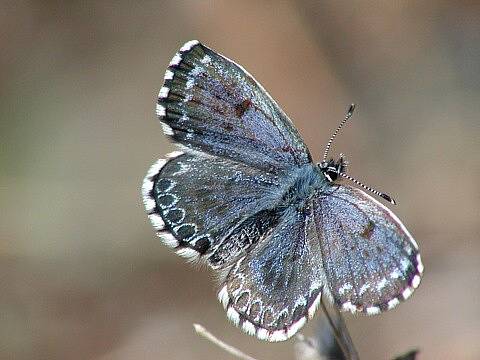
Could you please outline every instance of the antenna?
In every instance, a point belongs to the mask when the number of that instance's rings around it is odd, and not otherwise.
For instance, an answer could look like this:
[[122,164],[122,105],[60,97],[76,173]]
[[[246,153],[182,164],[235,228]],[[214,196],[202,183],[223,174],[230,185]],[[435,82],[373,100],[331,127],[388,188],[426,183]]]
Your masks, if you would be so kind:
[[387,194],[378,191],[366,185],[345,173],[347,163],[342,154],[341,153],[340,158],[337,162],[331,159],[327,162],[327,156],[333,141],[341,129],[345,124],[352,116],[355,109],[356,104],[351,104],[349,108],[345,117],[334,132],[327,144],[324,152],[323,161],[319,165],[320,169],[326,177],[328,181],[332,182],[336,180],[339,175],[351,181],[357,185],[370,192],[386,200],[392,204],[396,205],[395,201],[392,197]]
[[357,185],[367,190],[376,195],[381,197],[386,200],[390,202],[391,204],[396,205],[396,203],[394,199],[388,195],[384,193],[382,193],[365,185],[359,181],[352,177],[344,173],[340,172],[339,175],[351,181]]
[[326,146],[323,158],[323,161],[326,161],[326,159],[332,143],[336,136],[340,130],[344,125],[352,116],[356,106],[355,104],[351,104],[349,108],[345,117],[334,132],[328,142]]

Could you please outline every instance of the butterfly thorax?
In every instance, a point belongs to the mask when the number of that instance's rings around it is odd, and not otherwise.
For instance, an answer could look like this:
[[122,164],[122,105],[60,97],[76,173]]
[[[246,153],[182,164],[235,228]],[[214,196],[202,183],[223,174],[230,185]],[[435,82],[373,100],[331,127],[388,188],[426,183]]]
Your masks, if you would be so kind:
[[311,163],[300,168],[295,169],[289,176],[291,180],[289,181],[288,185],[284,187],[283,194],[281,201],[278,207],[281,208],[290,208],[293,204],[298,208],[303,208],[305,203],[319,190],[320,191],[329,185],[329,181],[319,167]]

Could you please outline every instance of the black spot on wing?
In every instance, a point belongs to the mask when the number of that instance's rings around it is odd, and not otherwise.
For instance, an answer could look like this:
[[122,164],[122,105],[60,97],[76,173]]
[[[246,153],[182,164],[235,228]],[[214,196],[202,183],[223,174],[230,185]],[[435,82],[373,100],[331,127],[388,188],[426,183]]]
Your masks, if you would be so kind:
[[206,236],[205,236],[196,240],[195,244],[193,248],[197,251],[202,255],[206,253],[210,247],[210,239]]

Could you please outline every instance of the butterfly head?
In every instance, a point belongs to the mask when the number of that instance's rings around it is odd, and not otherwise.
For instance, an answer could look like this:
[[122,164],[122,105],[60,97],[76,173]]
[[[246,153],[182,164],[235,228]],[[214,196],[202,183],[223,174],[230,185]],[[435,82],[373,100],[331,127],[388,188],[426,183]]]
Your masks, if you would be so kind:
[[334,182],[341,174],[345,174],[348,163],[343,154],[340,154],[339,160],[335,161],[332,157],[328,161],[324,160],[318,164],[321,172],[322,172],[329,182]]

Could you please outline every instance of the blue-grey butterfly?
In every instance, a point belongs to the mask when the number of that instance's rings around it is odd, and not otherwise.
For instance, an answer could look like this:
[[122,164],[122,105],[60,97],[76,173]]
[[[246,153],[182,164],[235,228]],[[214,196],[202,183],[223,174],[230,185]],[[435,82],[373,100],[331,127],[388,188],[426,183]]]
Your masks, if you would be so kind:
[[[328,144],[323,162],[314,164],[310,153],[291,121],[259,83],[239,65],[194,40],[186,43],[172,59],[165,74],[164,84],[159,93],[156,112],[165,133],[180,149],[157,161],[149,170],[142,187],[144,203],[150,219],[162,241],[180,255],[196,261],[204,261],[217,273],[221,283],[218,296],[232,322],[249,334],[268,341],[282,341],[292,336],[313,316],[323,295],[341,310],[356,313],[376,314],[395,307],[400,301],[408,298],[419,285],[423,267],[416,242],[402,223],[389,209],[360,189],[339,183],[337,177],[345,177],[387,200],[394,202],[388,196],[367,187],[345,174],[346,163],[342,155],[338,161],[326,158],[333,136]],[[341,125],[352,115],[352,106]]]

